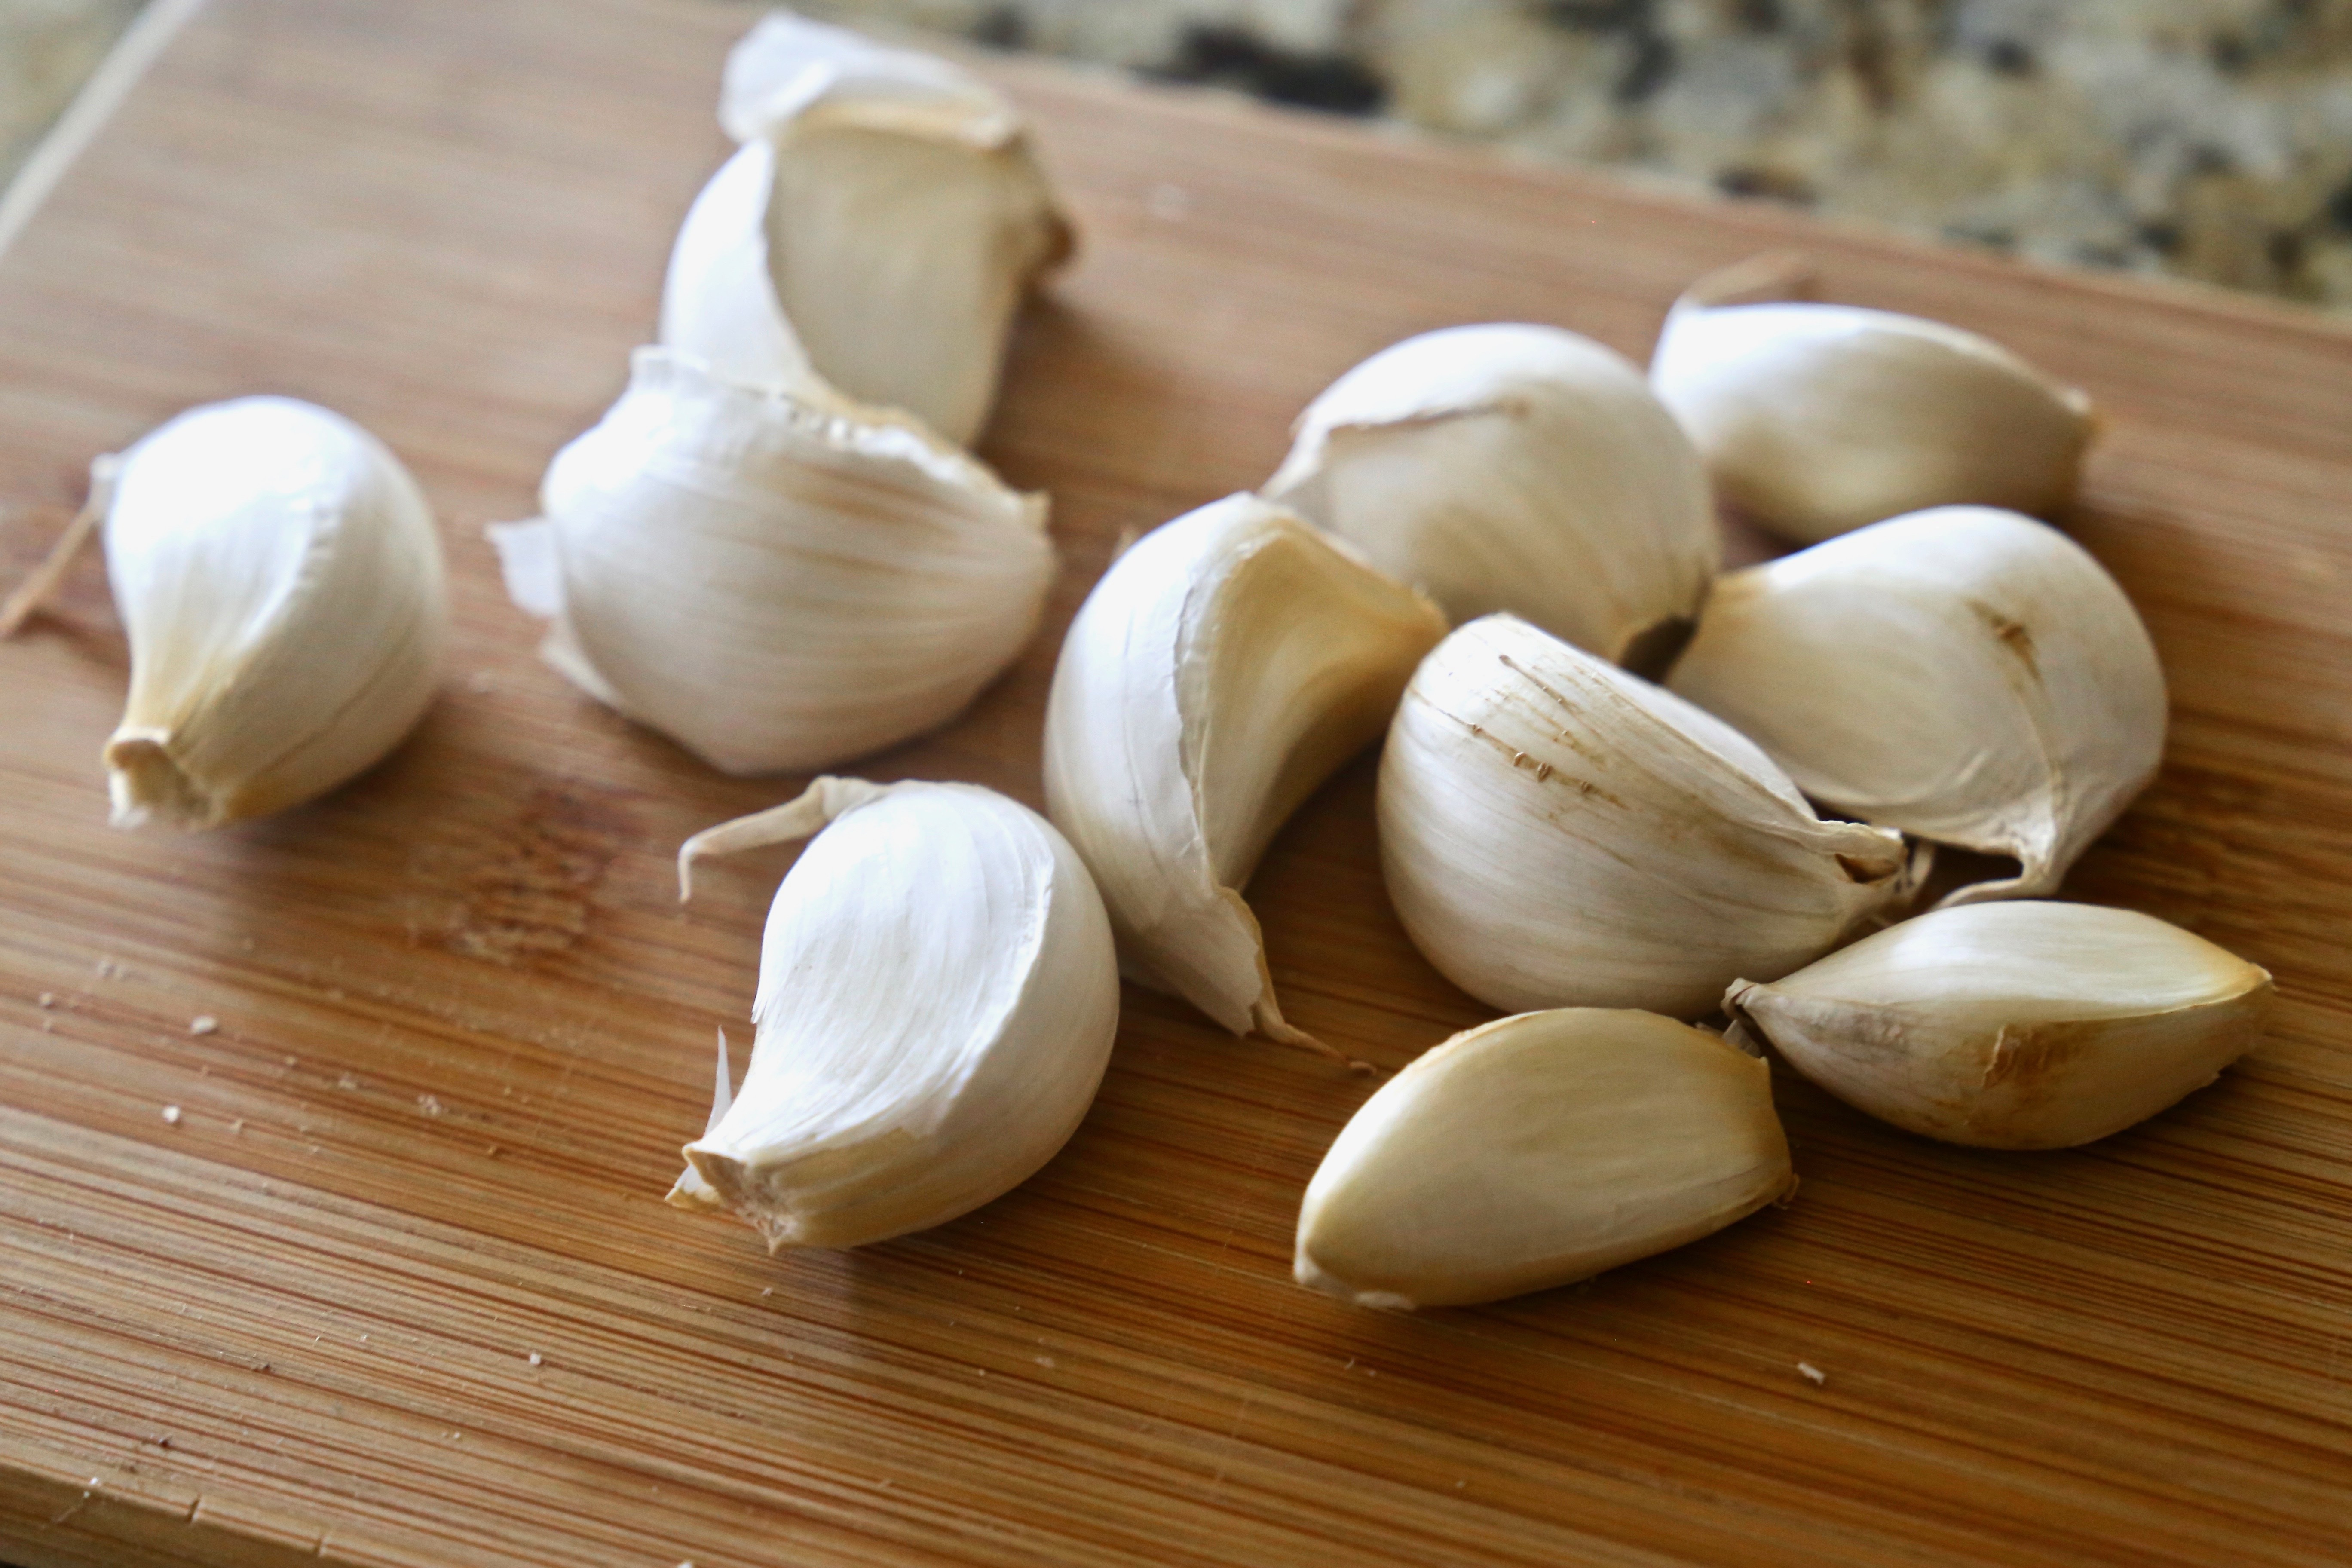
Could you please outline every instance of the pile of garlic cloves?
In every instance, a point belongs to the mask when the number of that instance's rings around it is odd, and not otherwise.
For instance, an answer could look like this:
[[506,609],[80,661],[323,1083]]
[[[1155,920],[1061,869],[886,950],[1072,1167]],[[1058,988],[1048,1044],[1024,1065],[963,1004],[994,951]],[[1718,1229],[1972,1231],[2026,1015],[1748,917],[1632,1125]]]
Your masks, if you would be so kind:
[[[948,724],[1031,645],[1059,572],[1044,497],[1016,491],[967,449],[990,417],[1016,310],[1072,237],[1012,104],[961,67],[780,13],[730,57],[719,116],[740,145],[695,201],[671,250],[656,343],[636,350],[621,395],[547,466],[537,519],[491,528],[510,598],[543,626],[542,657],[583,692],[726,773],[801,775],[786,804],[698,833],[678,851],[682,898],[700,860],[805,840],[774,893],[760,950],[751,1066],[688,1143],[670,1202],[745,1220],[774,1248],[859,1247],[950,1221],[1026,1181],[1078,1131],[1111,1058],[1124,977],[1173,994],[1222,1029],[1362,1062],[1284,1009],[1248,884],[1279,832],[1349,760],[1380,747],[1374,825],[1386,890],[1414,948],[1496,1018],[1432,1047],[1367,1097],[1304,1190],[1294,1275],[1341,1300],[1393,1310],[1475,1303],[1569,1282],[1704,1237],[1794,1194],[1796,1163],[1772,1099],[1772,1059],[1905,1132],[1985,1149],[2057,1150],[2116,1134],[2208,1084],[2259,1038],[2273,988],[2263,970],[2148,914],[2055,901],[2070,870],[2158,773],[2168,704],[2158,647],[2119,584],[2057,526],[2095,427],[2087,399],[1998,345],[1940,322],[1810,300],[1801,270],[1772,258],[1700,279],[1672,310],[1647,369],[1557,325],[1478,322],[1415,335],[1371,355],[1307,403],[1263,490],[1212,500],[1144,533],[1093,583],[1059,647],[1043,720],[1036,806],[957,781],[870,782],[820,773]],[[387,447],[338,415],[278,397],[192,409],[95,470],[91,500],[132,655],[126,711],[103,750],[115,821],[209,827],[310,800],[383,758],[431,702],[449,619],[439,544],[423,492]],[[1719,504],[1803,548],[1725,574]],[[1939,847],[2017,862],[1921,908]]]

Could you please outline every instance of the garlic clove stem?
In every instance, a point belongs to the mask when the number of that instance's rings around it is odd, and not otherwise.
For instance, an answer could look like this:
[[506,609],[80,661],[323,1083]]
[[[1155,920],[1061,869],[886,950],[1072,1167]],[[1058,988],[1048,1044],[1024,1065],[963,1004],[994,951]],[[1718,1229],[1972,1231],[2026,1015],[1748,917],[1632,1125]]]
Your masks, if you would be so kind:
[[85,501],[36,568],[0,604],[0,641],[14,637],[28,618],[46,606],[90,539],[94,537],[109,505],[117,458],[105,456],[93,462],[89,492]]

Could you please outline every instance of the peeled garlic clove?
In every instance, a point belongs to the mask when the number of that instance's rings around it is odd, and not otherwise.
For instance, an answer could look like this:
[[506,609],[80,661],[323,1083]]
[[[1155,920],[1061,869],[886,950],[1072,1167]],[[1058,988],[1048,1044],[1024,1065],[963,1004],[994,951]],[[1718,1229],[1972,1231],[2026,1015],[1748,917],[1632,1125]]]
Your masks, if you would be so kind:
[[1771,754],[1807,795],[1839,812],[1922,837],[2021,860],[2020,876],[1958,889],[1946,904],[2054,892],[2074,860],[2152,780],[2161,761],[2168,696],[2153,644],[2122,589],[2085,551],[2051,528],[2011,511],[1952,506],[1888,521],[1722,579],[1670,680],[1674,690],[1731,724]]
[[2120,909],[2023,900],[1944,910],[1894,926],[1772,984],[1735,983],[1724,1002],[1739,1026],[1768,1042],[1802,1074],[1857,1108],[1906,1130],[1955,1143],[2000,1149],[2054,1149],[2092,1142],[2139,1121],[2209,1083],[2257,1040],[2273,996],[2271,975],[2208,942],[2152,917]]
[[778,889],[766,925],[754,1018],[758,1037],[742,1083],[705,1133],[683,1148],[689,1168],[670,1197],[678,1207],[730,1209],[759,1229],[772,1247],[856,1247],[943,1223],[1001,1195],[1041,1168],[1075,1131],[1097,1091],[1117,1028],[1119,994],[1110,927],[1087,871],[1065,839],[1033,811],[980,786],[911,782],[887,785],[825,776],[793,803],[698,834],[679,852],[682,891],[694,859],[815,835]]
[[1737,268],[1695,285],[1668,316],[1650,367],[1653,385],[1703,454],[1719,494],[1761,525],[1801,542],[1817,541],[1898,514],[1945,504],[1977,503],[2050,516],[2071,500],[2095,426],[2089,399],[1986,338],[1936,321],[1881,310],[1813,302],[1712,303],[1733,287]]
[[115,824],[132,826],[153,817],[196,829],[280,810],[327,792],[380,760],[415,726],[436,691],[448,619],[443,561],[429,504],[399,459],[359,426],[321,407],[283,397],[250,397],[193,408],[150,433],[117,460],[103,532],[110,580],[131,647],[131,675],[124,717],[104,750]]
[[663,301],[662,342],[736,378],[797,389],[811,370],[857,400],[910,411],[952,442],[968,445],[984,424],[993,400],[1011,321],[1030,282],[1070,251],[1071,236],[1014,111],[1003,96],[944,59],[877,46],[853,33],[776,13],[757,25],[730,56],[721,120],[743,145],[692,207],[674,249]]
[[1704,464],[1637,369],[1608,348],[1559,328],[1488,323],[1432,331],[1396,343],[1348,372],[1310,404],[1297,423],[1293,448],[1265,494],[1354,542],[1377,567],[1429,593],[1456,623],[1504,609],[1612,662],[1637,663],[1660,641],[1680,642],[1720,564],[1720,545]]
[[662,350],[639,350],[630,387],[600,424],[558,454],[542,486],[546,531],[502,530],[498,537],[520,607],[555,618],[545,656],[586,689],[731,773],[807,770],[874,751],[944,723],[1016,657],[1034,631],[1055,568],[1041,496],[1023,496],[905,416],[857,405],[817,387],[796,395],[730,384]]
[[1339,765],[1379,735],[1415,662],[1444,632],[1436,606],[1371,569],[1286,510],[1244,493],[1199,509],[1150,533],[1113,563],[1080,610],[1063,647],[1049,701],[1045,752],[1047,811],[1095,871],[1130,974],[1182,994],[1230,1031],[1299,1038],[1280,1018],[1256,921],[1240,892],[1276,831]]
[[1377,805],[1386,885],[1410,937],[1439,970],[1479,1000],[1510,1011],[1564,1005],[1634,1006],[1688,1019],[1712,1011],[1726,984],[1745,973],[1788,973],[1908,900],[1923,867],[1893,831],[1818,818],[1784,773],[1748,741],[1692,705],[1506,615],[1459,627],[1420,665],[1399,707],[1383,752]]
[[1790,1151],[1771,1100],[1767,1064],[1711,1034],[1648,1012],[1577,1008],[1520,1014],[1460,1034],[1418,1058],[1366,1101],[1339,1134],[1307,1187],[1297,1232],[1295,1275],[1300,1283],[1364,1306],[1406,1309],[1484,1302],[1571,1282],[1707,1236],[1795,1190]]

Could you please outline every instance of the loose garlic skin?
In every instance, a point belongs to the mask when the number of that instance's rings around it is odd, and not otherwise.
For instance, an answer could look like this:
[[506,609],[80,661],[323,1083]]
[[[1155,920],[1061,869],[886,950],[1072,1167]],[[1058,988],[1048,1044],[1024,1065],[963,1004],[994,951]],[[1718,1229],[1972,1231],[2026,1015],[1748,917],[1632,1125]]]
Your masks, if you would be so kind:
[[1790,1150],[1772,1102],[1768,1065],[1707,1032],[1643,1011],[1575,1008],[1516,1015],[1461,1034],[1416,1059],[1370,1098],[1340,1132],[1307,1187],[1297,1232],[1294,1275],[1301,1284],[1367,1307],[1399,1309],[1481,1303],[1575,1281],[1705,1237],[1794,1192]]
[[737,381],[803,390],[813,374],[856,399],[912,413],[950,442],[968,446],[984,425],[994,399],[1011,321],[1033,280],[1070,253],[1071,236],[1011,103],[967,72],[938,58],[877,46],[856,34],[778,12],[757,24],[730,56],[720,119],[742,145],[695,202],[676,242],[664,289],[661,342]]
[[1705,464],[1637,369],[1612,350],[1570,331],[1536,324],[1478,324],[1423,333],[1381,351],[1339,377],[1299,416],[1292,450],[1264,494],[1354,543],[1376,567],[1430,594],[1456,623],[1505,610],[1613,663],[1641,662],[1651,646],[1685,633],[1720,565],[1720,543]]
[[1812,302],[1708,304],[1709,283],[1702,280],[1670,313],[1654,354],[1650,381],[1705,458],[1719,495],[1760,525],[1801,543],[1817,542],[1878,521],[1935,506],[1971,503],[2052,517],[2071,500],[2095,426],[2089,400],[1988,339],[1939,322],[1876,310]]
[[1015,658],[1033,635],[1055,569],[1042,497],[1022,495],[909,419],[811,387],[797,395],[731,384],[662,350],[638,350],[629,389],[600,423],[557,455],[541,487],[545,522],[494,530],[518,605],[554,622],[544,656],[592,695],[671,736],[723,772],[804,772],[876,751],[945,723]]
[[708,1131],[683,1149],[688,1166],[668,1200],[686,1209],[730,1210],[760,1230],[772,1248],[858,1247],[944,1223],[1001,1195],[1044,1166],[1078,1127],[1098,1087],[1118,1026],[1118,985],[1110,927],[1087,870],[1066,841],[1034,811],[979,786],[819,777],[798,801],[699,834],[680,851],[681,884],[696,858],[815,835],[778,889],[765,929],[754,1017],[758,1040],[742,1085]]
[[2093,1142],[2143,1121],[2208,1084],[2259,1038],[2273,994],[2268,973],[2183,930],[2137,911],[2059,902],[2013,901],[1942,910],[1889,928],[1774,983],[1737,982],[1723,1000],[1738,1028],[1771,1045],[1800,1072],[1853,1106],[1905,1130],[1958,1144],[2008,1150],[2059,1149]]
[[1064,644],[1048,703],[1044,759],[1047,813],[1087,861],[1108,907],[1125,966],[1136,979],[1179,993],[1232,1032],[1297,1040],[1276,1002],[1257,921],[1240,893],[1278,827],[1339,766],[1378,737],[1417,660],[1444,635],[1443,615],[1426,599],[1381,574],[1286,510],[1243,493],[1202,507],[1145,535],[1111,565],[1079,611]]
[[373,437],[346,418],[301,401],[265,395],[200,406],[169,420],[115,460],[103,533],[110,580],[130,645],[132,668],[125,712],[104,752],[115,824],[130,827],[155,818],[186,828],[206,828],[284,809],[325,793],[381,760],[414,728],[436,691],[449,621],[444,563],[429,503],[399,460]]
[[1377,811],[1386,885],[1409,936],[1440,971],[1478,1000],[1511,1012],[1563,1006],[1635,1007],[1686,1019],[1708,1014],[1730,981],[1745,973],[1788,973],[1906,904],[1924,866],[1890,830],[1818,818],[1784,773],[1748,740],[1686,702],[1508,616],[1491,616],[1456,630],[1421,664],[1397,709],[1381,761]]
[[2168,702],[2154,644],[2121,588],[2085,551],[2050,527],[2011,511],[1947,506],[1878,523],[1720,580],[1669,686],[1757,742],[1810,797],[1838,812],[1927,839],[2020,860],[2021,875],[1958,889],[1945,904],[2053,894],[2074,860],[2154,778],[2162,758]]

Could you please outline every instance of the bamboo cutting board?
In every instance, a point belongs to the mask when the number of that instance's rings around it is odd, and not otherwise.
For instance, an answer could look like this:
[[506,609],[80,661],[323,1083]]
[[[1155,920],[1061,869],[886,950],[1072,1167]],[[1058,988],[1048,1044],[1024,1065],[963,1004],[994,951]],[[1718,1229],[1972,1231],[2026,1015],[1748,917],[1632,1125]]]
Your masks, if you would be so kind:
[[[2025,270],[1249,109],[1003,62],[1084,226],[1084,254],[1023,323],[988,458],[1052,496],[1065,569],[1045,637],[958,725],[861,771],[982,781],[1035,803],[1040,710],[1060,629],[1122,534],[1264,478],[1305,399],[1358,357],[1409,331],[1482,318],[1556,321],[1641,355],[1678,284],[1705,268],[1794,240],[1822,256],[1830,297],[1930,313],[1993,333],[2097,395],[2111,420],[2074,531],[2121,577],[2154,627],[2178,703],[2163,779],[2079,871],[2074,890],[2179,921],[2275,971],[2284,1005],[2257,1053],[2179,1110],[2084,1152],[2002,1158],[1926,1144],[1779,1078],[1804,1187],[1793,1205],[1580,1289],[1411,1318],[1348,1310],[1287,1280],[1297,1196],[1366,1083],[1131,990],[1110,1078],[1077,1139],[1037,1180],[960,1223],[858,1254],[764,1257],[744,1227],[680,1215],[659,1201],[708,1106],[712,1031],[747,1015],[761,913],[789,851],[729,864],[681,910],[670,856],[688,831],[783,797],[798,781],[729,782],[584,700],[532,658],[533,628],[504,603],[480,525],[529,514],[540,468],[612,397],[650,323],[672,226],[724,148],[710,117],[719,60],[745,14],[662,0],[216,0],[175,43],[0,267],[0,543],[13,581],[79,500],[82,465],[192,402],[281,390],[349,412],[407,458],[438,506],[456,574],[460,647],[443,700],[393,761],[331,799],[278,819],[199,837],[110,831],[96,753],[118,707],[125,656],[95,559],[0,660],[0,1561],[49,1564],[1304,1564],[2342,1563],[2352,1537],[2352,332],[2253,303]],[[1301,1026],[1391,1068],[1484,1014],[1415,956],[1385,906],[1361,763],[1300,814],[1255,885],[1286,1007]]]

